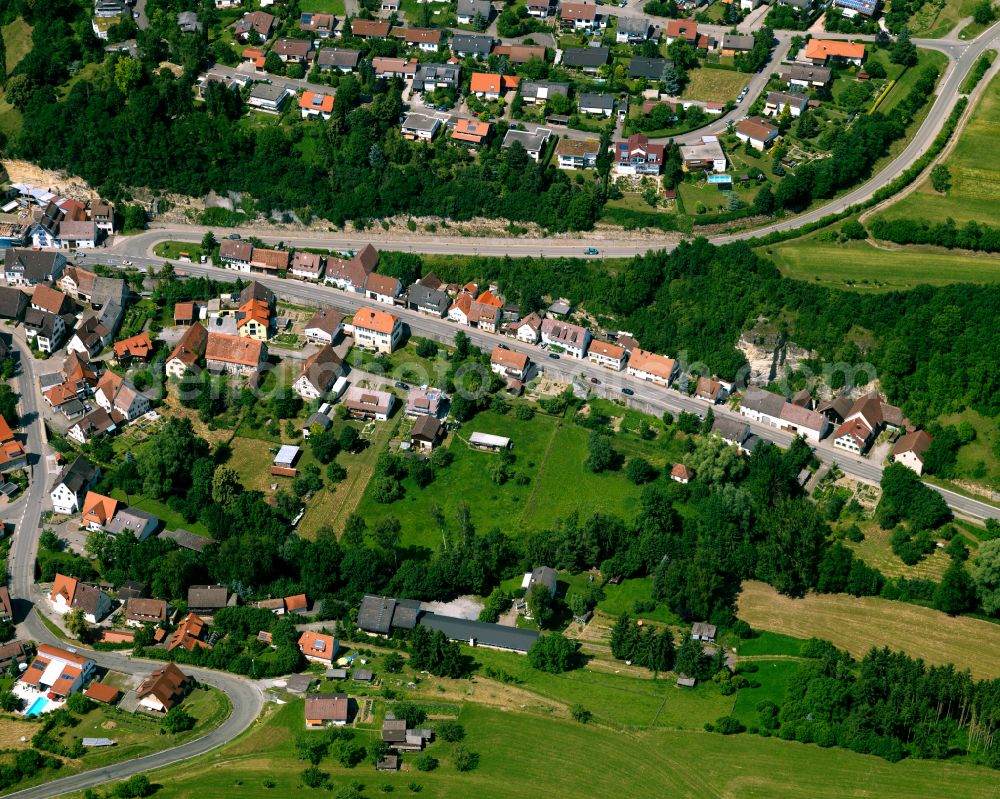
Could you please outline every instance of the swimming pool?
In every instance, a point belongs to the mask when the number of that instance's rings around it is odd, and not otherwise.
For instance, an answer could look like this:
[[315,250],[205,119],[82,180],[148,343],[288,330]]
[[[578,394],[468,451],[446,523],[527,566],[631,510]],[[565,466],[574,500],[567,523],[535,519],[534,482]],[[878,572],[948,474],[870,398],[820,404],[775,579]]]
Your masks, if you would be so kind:
[[45,711],[49,703],[48,699],[42,696],[40,696],[34,700],[34,701],[25,713],[25,716],[31,717],[39,715]]

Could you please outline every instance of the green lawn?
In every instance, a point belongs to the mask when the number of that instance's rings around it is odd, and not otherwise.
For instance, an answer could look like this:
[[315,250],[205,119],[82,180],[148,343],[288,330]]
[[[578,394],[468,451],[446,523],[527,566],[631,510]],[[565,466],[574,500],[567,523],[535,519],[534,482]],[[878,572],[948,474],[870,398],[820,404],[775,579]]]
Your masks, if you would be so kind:
[[958,426],[964,421],[970,422],[977,432],[975,440],[960,447],[957,458],[957,471],[960,476],[981,483],[1000,486],[1000,461],[997,443],[1000,438],[1000,427],[995,419],[985,417],[973,410],[969,409],[962,412],[941,417],[940,423]]
[[[527,796],[651,799],[716,799],[753,796],[774,799],[843,799],[848,796],[876,796],[880,799],[908,799],[931,796],[960,796],[964,799],[987,799],[994,796],[994,771],[954,763],[912,760],[892,764],[871,756],[748,735],[728,737],[697,731],[657,730],[627,735],[602,727],[466,703],[458,719],[466,731],[465,745],[480,756],[477,769],[459,774],[451,761],[454,745],[435,741],[428,751],[442,762],[439,768],[426,774],[413,770],[410,755],[403,758],[407,771],[379,775],[367,764],[346,770],[328,755],[318,767],[329,775],[335,793],[353,781],[364,783],[364,796],[376,796],[391,788],[396,795],[412,796],[407,786],[419,786],[420,795],[441,799],[466,799],[478,796],[493,799],[522,799]],[[284,706],[268,705],[265,721],[234,742],[207,755],[150,774],[159,799],[219,799],[321,795],[319,791],[305,789],[299,777],[307,764],[295,757],[294,737],[302,730],[302,701],[294,698]]]
[[689,81],[682,92],[681,99],[690,99],[708,102],[711,101],[723,103],[735,99],[744,86],[749,82],[749,75],[733,71],[703,67],[693,70],[689,74]]
[[[194,262],[198,261],[202,253],[200,245],[194,242],[165,241],[155,245],[154,252],[158,256],[172,260],[178,260],[184,252]],[[208,256],[212,253],[204,253]]]
[[124,492],[119,489],[114,489],[111,493],[112,497],[140,509],[156,515],[164,522],[165,529],[174,530],[181,528],[206,537],[210,535],[207,529],[200,521],[187,522],[183,516],[172,509],[166,503],[150,498],[134,495],[127,497]]
[[[943,76],[948,62],[947,56],[939,51],[918,49],[919,60],[917,65],[907,70],[899,79],[883,102],[879,105],[878,109],[881,113],[886,113],[900,103],[909,93],[919,78],[921,73],[926,66],[936,66]],[[878,51],[878,56],[883,56],[889,78],[895,77],[894,69],[899,69],[889,61],[886,51]]]
[[[787,277],[865,292],[877,291],[906,290],[920,284],[981,283],[1000,282],[1000,257],[983,254],[956,254],[924,247],[904,247],[883,249],[866,242],[834,242],[828,234],[819,233],[761,249],[762,253],[771,258]],[[895,214],[897,206],[893,206],[886,214]]]
[[619,585],[606,584],[603,588],[605,598],[598,603],[598,609],[614,617],[618,616],[624,612],[635,617],[677,625],[681,624],[680,619],[662,603],[657,605],[655,610],[636,614],[634,607],[636,601],[652,601],[652,577],[624,579]]
[[801,647],[805,640],[791,636],[764,630],[758,632],[754,638],[741,640],[738,645],[738,652],[741,657],[779,655],[784,656],[798,657]]
[[1000,149],[996,145],[997,128],[1000,123],[1000,77],[996,77],[989,84],[971,118],[945,162],[951,174],[951,187],[944,196],[935,191],[927,179],[917,190],[885,211],[883,215],[888,218],[920,218],[938,221],[950,217],[960,225],[970,220],[995,226],[1000,225],[1000,205],[996,202],[1000,193]]
[[[572,423],[539,413],[530,421],[518,420],[512,411],[504,415],[485,410],[466,423],[445,444],[454,456],[454,462],[440,471],[434,481],[422,490],[408,477],[403,482],[406,493],[402,499],[387,505],[375,502],[370,486],[357,509],[372,526],[385,517],[397,517],[402,524],[403,544],[436,548],[442,536],[432,511],[435,506],[443,511],[447,526],[454,526],[455,512],[461,502],[468,504],[474,525],[481,531],[497,526],[514,535],[544,528],[576,511],[583,517],[597,511],[631,518],[641,489],[628,481],[622,471],[595,474],[586,469],[588,430]],[[639,454],[658,467],[680,456],[683,442],[663,435],[647,441],[626,429],[614,437],[614,446],[624,459]],[[513,477],[503,485],[495,484],[488,470],[498,455],[471,449],[466,442],[474,431],[507,436],[513,441]]]
[[767,660],[756,662],[759,671],[745,675],[750,679],[761,683],[761,687],[748,690],[744,689],[738,692],[732,714],[748,727],[757,723],[758,717],[756,706],[763,701],[770,701],[779,706],[783,703],[788,682],[798,671],[800,661],[788,659],[786,660]]
[[345,4],[344,0],[302,0],[300,3],[301,12],[328,13],[340,17],[345,16]]

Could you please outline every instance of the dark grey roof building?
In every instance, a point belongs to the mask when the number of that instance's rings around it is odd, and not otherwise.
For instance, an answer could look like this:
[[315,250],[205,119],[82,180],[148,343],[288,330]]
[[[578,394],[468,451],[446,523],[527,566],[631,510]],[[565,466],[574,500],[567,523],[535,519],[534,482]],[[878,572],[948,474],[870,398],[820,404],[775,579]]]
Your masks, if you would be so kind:
[[563,62],[565,66],[590,71],[594,71],[607,63],[609,55],[609,48],[604,46],[598,47],[574,48],[567,48],[564,52]]
[[332,69],[337,69],[344,72],[352,71],[357,68],[360,54],[359,51],[339,48],[322,48],[319,52],[316,59],[316,65],[321,70]]
[[440,630],[451,640],[466,642],[472,645],[517,652],[527,652],[540,635],[537,631],[528,629],[444,616],[429,612],[422,615],[419,624],[432,630]]
[[668,66],[672,66],[672,62],[666,59],[660,58],[633,57],[630,63],[629,70],[629,74],[631,78],[645,78],[651,80],[661,80],[664,73]]
[[472,55],[478,58],[485,58],[491,52],[493,45],[493,39],[487,36],[463,34],[457,34],[452,37],[450,47],[451,51],[456,54],[461,56]]
[[28,295],[17,288],[11,287],[0,287],[0,318],[17,320],[21,320],[28,303]]
[[446,314],[451,304],[451,299],[447,293],[416,283],[409,288],[407,302],[409,308],[440,317]]
[[365,595],[359,608],[357,624],[360,629],[372,633],[383,635],[389,635],[392,629],[413,629],[416,625],[417,617],[420,612],[420,603],[415,600],[396,600],[396,598]]
[[189,610],[195,612],[211,612],[227,606],[229,599],[229,592],[227,587],[223,585],[194,585],[189,587],[188,594],[188,602]]

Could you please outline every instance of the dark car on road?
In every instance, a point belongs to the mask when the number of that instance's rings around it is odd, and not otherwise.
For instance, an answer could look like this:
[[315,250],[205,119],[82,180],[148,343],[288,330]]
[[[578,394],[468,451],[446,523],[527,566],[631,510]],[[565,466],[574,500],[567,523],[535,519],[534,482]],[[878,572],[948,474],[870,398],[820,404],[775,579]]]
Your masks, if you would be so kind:
[[622,394],[629,396],[633,396],[635,392],[632,389],[628,388],[622,388],[621,390]]
[[559,354],[555,353],[550,353],[549,352],[548,357],[552,359],[558,359],[560,358]]

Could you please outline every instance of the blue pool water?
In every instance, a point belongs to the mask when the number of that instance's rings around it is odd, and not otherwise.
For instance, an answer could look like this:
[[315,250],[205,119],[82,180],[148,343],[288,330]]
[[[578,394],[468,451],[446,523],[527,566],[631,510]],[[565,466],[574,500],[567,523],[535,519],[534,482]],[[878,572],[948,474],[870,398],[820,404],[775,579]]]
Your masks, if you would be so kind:
[[49,703],[48,699],[44,697],[37,697],[25,713],[26,716],[31,717],[39,715],[45,710]]

